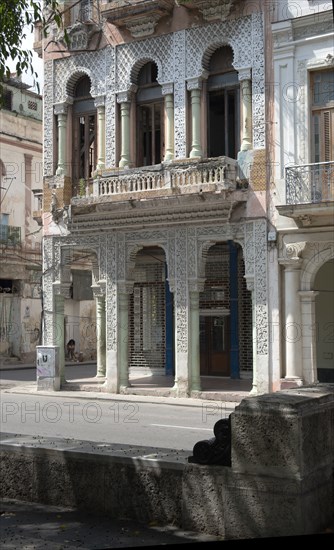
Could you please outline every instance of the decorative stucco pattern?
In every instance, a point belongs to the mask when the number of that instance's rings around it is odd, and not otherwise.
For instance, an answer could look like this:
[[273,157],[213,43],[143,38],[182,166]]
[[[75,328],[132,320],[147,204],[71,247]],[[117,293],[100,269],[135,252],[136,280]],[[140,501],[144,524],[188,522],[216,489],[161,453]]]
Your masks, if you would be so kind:
[[116,259],[117,251],[117,242],[115,234],[109,234],[107,238],[106,249],[107,254],[106,255],[106,302],[108,306],[106,309],[106,346],[108,351],[112,350],[116,351],[117,343],[117,257]]
[[197,247],[196,228],[188,228],[188,239],[187,243],[188,245],[188,278],[194,279],[198,277],[197,270]]
[[174,34],[173,49],[173,66],[176,67],[174,81],[174,152],[175,158],[185,158],[187,153],[186,148],[186,113],[185,108],[186,104],[185,61],[186,36],[185,31],[180,31]]
[[86,52],[77,54],[65,59],[55,60],[55,74],[54,78],[55,86],[54,99],[55,103],[60,103],[66,101],[67,97],[67,88],[69,80],[77,73],[85,73],[91,78],[91,93],[93,97],[105,95],[106,91],[107,61],[107,51],[109,56],[111,47],[94,52]]
[[43,126],[44,134],[43,168],[44,177],[53,175],[53,108],[54,100],[53,96],[54,88],[53,61],[46,61],[44,65],[44,85],[43,96],[44,122]]
[[255,301],[256,323],[257,345],[257,353],[260,355],[264,355],[268,354],[268,315],[267,292],[267,225],[266,220],[258,220],[254,222],[254,233],[255,245],[254,249],[255,271]]
[[116,53],[114,48],[109,48],[106,57],[106,69],[107,73],[106,92],[105,117],[106,137],[106,143],[107,145],[105,155],[105,161],[106,167],[111,167],[116,165],[116,128],[115,122],[116,118],[115,84],[116,74],[115,75],[116,67],[115,59],[116,57]]
[[176,279],[175,306],[176,335],[176,352],[187,353],[188,349],[188,323],[187,306],[188,302],[187,281],[187,229],[180,228],[176,229],[175,242]]
[[265,89],[264,84],[265,80],[264,65],[264,40],[263,19],[262,14],[253,14],[252,17],[252,73],[252,108],[253,130],[253,147],[256,149],[265,147]]
[[43,314],[44,318],[43,337],[43,345],[52,345],[54,332],[53,317],[54,306],[53,295],[53,283],[54,279],[53,260],[53,241],[52,237],[45,237],[43,241]]
[[161,84],[165,82],[173,82],[172,34],[169,34],[164,36],[138,41],[118,47],[116,56],[117,70],[116,91],[119,92],[128,90],[133,82],[135,84],[136,77],[141,66],[144,62],[150,61],[154,61],[158,68],[158,82]]

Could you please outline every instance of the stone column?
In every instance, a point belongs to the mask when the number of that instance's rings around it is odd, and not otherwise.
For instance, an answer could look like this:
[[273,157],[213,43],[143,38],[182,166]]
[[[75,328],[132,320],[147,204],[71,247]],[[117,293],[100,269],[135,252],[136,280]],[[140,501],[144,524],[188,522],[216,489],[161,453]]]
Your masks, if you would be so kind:
[[190,334],[189,325],[189,299],[188,282],[187,229],[183,228],[179,228],[174,231],[170,232],[169,237],[169,278],[170,289],[174,295],[174,345],[175,375],[173,390],[175,397],[189,397],[190,387],[191,383],[189,369],[190,362],[189,358],[191,345],[189,339]]
[[202,84],[199,78],[193,79],[187,82],[187,89],[190,90],[191,96],[191,109],[192,131],[192,141],[191,145],[190,158],[199,157],[203,156],[201,145],[201,92]]
[[65,352],[64,329],[64,297],[56,287],[55,302],[55,317],[54,344],[59,347],[59,363],[60,383],[61,385],[66,382],[65,377]]
[[302,385],[302,340],[301,317],[299,293],[300,283],[300,279],[301,259],[288,261],[284,263],[285,269],[284,273],[285,281],[285,325],[283,333],[285,338],[285,360],[286,370],[285,379],[290,382],[298,386]]
[[54,112],[57,117],[58,139],[58,160],[57,164],[56,175],[61,176],[66,175],[66,160],[67,142],[66,138],[67,130],[67,110],[68,106],[67,103],[61,103],[54,106]]
[[121,117],[121,158],[119,164],[120,167],[128,167],[131,161],[130,156],[130,112],[131,98],[129,92],[117,94],[117,101],[120,105]]
[[118,357],[119,379],[119,385],[120,391],[129,386],[128,356],[128,335],[129,331],[128,320],[128,307],[129,303],[128,298],[128,293],[127,289],[121,288],[118,294],[118,320],[119,326],[118,349]]
[[106,315],[105,300],[105,296],[102,290],[98,284],[93,290],[96,301],[96,325],[97,347],[97,377],[105,377],[106,373]]
[[162,87],[162,94],[164,95],[165,101],[166,127],[165,125],[165,154],[164,161],[169,161],[173,160],[174,156],[174,112],[173,89],[173,84],[164,84]]
[[200,370],[200,337],[199,314],[199,290],[191,290],[189,293],[189,306],[190,312],[189,316],[190,350],[189,358],[190,390],[193,391],[201,391]]
[[315,300],[318,293],[317,291],[299,291],[299,293],[301,304],[301,315],[302,337],[303,369],[302,376],[305,384],[315,384],[318,380],[316,354],[316,340],[318,335],[316,322],[315,309]]
[[94,104],[97,109],[97,117],[98,121],[97,128],[97,170],[101,170],[105,168],[105,96],[100,96],[95,98]]
[[252,88],[251,73],[251,69],[241,69],[238,73],[240,84],[242,103],[243,136],[242,138],[241,151],[245,151],[252,148]]

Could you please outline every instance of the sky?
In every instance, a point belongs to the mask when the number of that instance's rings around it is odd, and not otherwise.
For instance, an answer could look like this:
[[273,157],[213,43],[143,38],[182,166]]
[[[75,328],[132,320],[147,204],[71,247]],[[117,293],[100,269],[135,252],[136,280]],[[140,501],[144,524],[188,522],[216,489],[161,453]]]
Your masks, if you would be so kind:
[[[43,72],[43,63],[41,58],[39,58],[37,54],[33,51],[33,62],[34,70],[37,72],[40,89],[39,93],[42,94],[43,90],[44,77]],[[32,50],[34,39],[33,33],[31,33],[28,27],[25,29],[26,35],[26,39],[23,40],[22,44],[22,48],[30,49]],[[33,78],[29,71],[22,74],[22,81],[33,86]],[[16,63],[15,60],[9,62],[9,66],[12,72],[15,72],[15,67]],[[37,92],[37,88],[30,89]]]

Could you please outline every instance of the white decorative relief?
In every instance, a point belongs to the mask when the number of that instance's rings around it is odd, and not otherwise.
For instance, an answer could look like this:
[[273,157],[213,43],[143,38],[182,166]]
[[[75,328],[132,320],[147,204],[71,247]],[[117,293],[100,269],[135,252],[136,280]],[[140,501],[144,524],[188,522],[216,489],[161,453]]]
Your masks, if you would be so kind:
[[252,15],[252,55],[253,59],[252,68],[252,110],[253,132],[253,145],[254,149],[265,147],[265,93],[264,50],[264,41],[263,18],[262,14],[256,13]]
[[257,344],[257,353],[260,355],[264,355],[268,354],[268,324],[267,285],[267,224],[266,220],[256,220],[254,223],[254,230],[255,248],[254,252],[255,268],[255,305]]
[[107,71],[106,58],[112,48],[107,48],[96,51],[90,51],[71,56],[67,58],[54,61],[55,67],[55,94],[54,101],[58,103],[66,101],[67,97],[67,84],[71,77],[77,73],[85,73],[89,75],[91,79],[91,93],[93,97],[106,94],[106,81]]
[[173,34],[173,63],[175,75],[174,80],[174,152],[175,158],[186,158],[186,117],[185,113],[186,97],[185,79],[186,75],[185,61],[186,57],[186,36],[185,31],[180,31]]
[[198,278],[197,261],[197,232],[196,228],[189,228],[188,231],[187,247],[188,251],[187,255],[188,259],[188,278]]
[[106,303],[109,305],[106,308],[106,346],[108,351],[112,350],[116,351],[117,347],[117,260],[116,256],[117,252],[117,243],[116,234],[112,233],[107,236],[106,251],[107,252],[106,257]]
[[54,329],[53,317],[54,305],[53,286],[54,276],[53,263],[54,265],[53,256],[53,246],[52,237],[44,237],[43,242],[43,279],[42,283],[43,289],[43,317],[44,321],[43,332],[43,345],[53,345]]
[[126,276],[125,267],[125,237],[124,233],[118,233],[117,238],[117,280],[125,280]]
[[105,116],[106,138],[106,158],[105,156],[106,167],[111,167],[116,166],[116,129],[115,125],[116,111],[115,88],[116,70],[115,60],[116,56],[115,48],[109,48],[106,58],[107,81],[106,84],[106,101]]
[[187,283],[187,229],[181,228],[176,229],[175,242],[175,247],[176,287],[174,296],[175,310],[176,336],[176,352],[187,353],[188,349],[188,314]]
[[54,174],[53,159],[53,148],[54,144],[53,135],[53,125],[54,121],[53,108],[54,100],[53,96],[54,88],[53,61],[46,61],[44,64],[44,88],[43,92],[44,108],[44,121],[43,125],[44,137],[43,167],[44,176],[51,176]]
[[152,61],[156,63],[158,68],[158,80],[160,83],[167,82],[173,82],[172,34],[135,42],[128,44],[121,45],[117,48],[116,59],[117,72],[116,87],[117,92],[128,90],[132,83],[134,83],[135,78],[141,66],[141,62],[145,62]]
[[203,69],[208,69],[207,63],[208,63],[212,53],[219,47],[223,45],[229,45],[232,47],[234,54],[233,64],[235,68],[249,66],[253,66],[252,43],[252,20],[251,15],[237,19],[194,28],[191,28],[186,31],[186,76],[187,80],[191,78],[200,77],[202,73]]
[[175,276],[176,278],[175,269],[175,231],[176,230],[172,229],[168,231],[168,245],[167,243],[168,251],[168,262],[167,266],[168,274],[168,280],[171,293],[175,291]]

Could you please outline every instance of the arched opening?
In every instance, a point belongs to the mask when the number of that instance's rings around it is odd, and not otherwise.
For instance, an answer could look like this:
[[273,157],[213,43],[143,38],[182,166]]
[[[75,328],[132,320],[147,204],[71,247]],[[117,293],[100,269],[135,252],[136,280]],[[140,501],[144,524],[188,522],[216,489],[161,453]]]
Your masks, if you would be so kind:
[[317,331],[317,342],[316,351],[317,373],[318,381],[334,383],[334,325],[333,321],[334,301],[334,259],[331,259],[321,266],[315,277],[314,288],[318,293],[315,299],[315,316]]
[[162,93],[161,88],[157,80],[158,72],[157,65],[153,62],[148,62],[140,69],[137,80],[138,88],[136,97],[137,113],[137,140],[136,145],[137,155],[136,166],[147,166],[159,164],[163,157],[163,118],[164,114]]
[[161,247],[145,247],[137,253],[133,272],[134,286],[129,302],[129,367],[132,371],[162,374],[173,374],[173,346],[172,339],[173,331],[172,327],[173,319],[173,302],[168,283],[165,253]]
[[[69,252],[63,275],[64,281],[70,285],[69,296],[64,302],[64,332],[65,360],[83,361],[96,360],[97,341],[96,326],[96,306],[92,289],[92,272],[95,259],[94,254],[88,250],[78,248]],[[74,340],[75,344],[74,355],[72,358],[68,355],[67,344],[70,340]]]
[[207,119],[207,143],[208,157],[226,156],[236,159],[240,146],[240,128],[239,87],[238,74],[232,65],[233,57],[233,49],[229,46],[222,46],[212,54],[209,65],[209,75],[207,83],[207,106],[208,110]]
[[224,376],[235,378],[252,372],[252,308],[250,292],[247,290],[244,276],[245,272],[242,248],[237,244],[230,241],[216,244],[210,247],[206,258],[204,291],[200,293],[200,372],[202,376]]
[[94,105],[94,99],[90,94],[91,82],[88,76],[84,75],[79,78],[74,87],[73,92],[73,161],[72,177],[77,194],[82,194],[86,185],[92,177],[96,168],[97,156],[97,145],[96,141],[97,129],[97,124],[96,109]]

